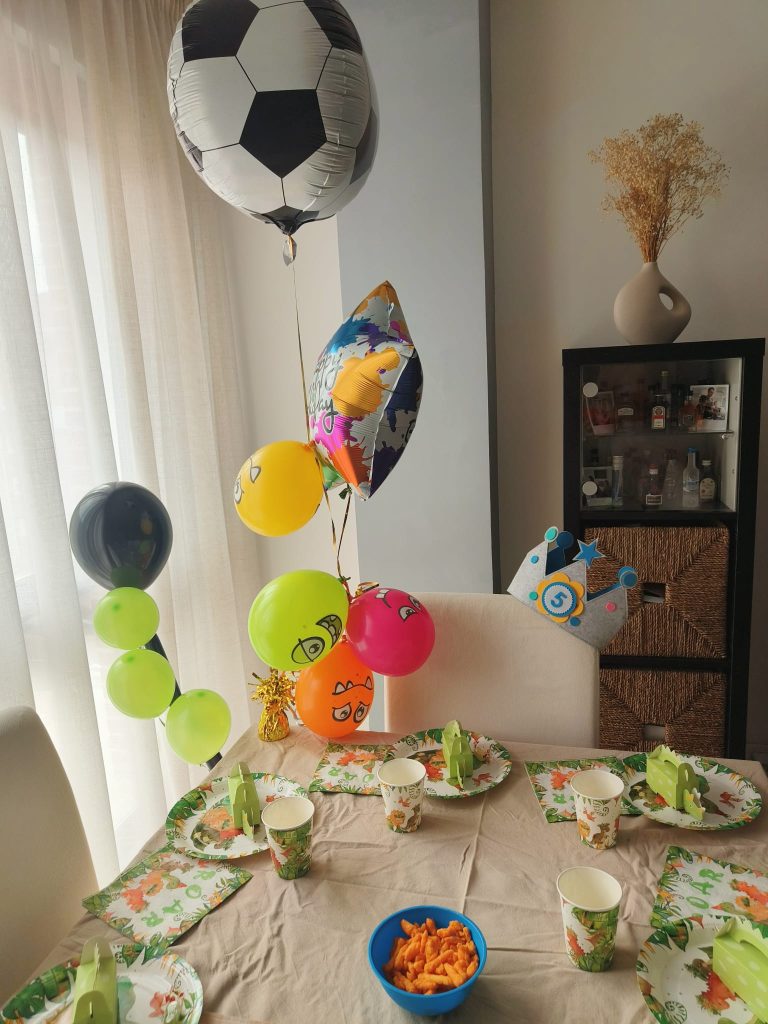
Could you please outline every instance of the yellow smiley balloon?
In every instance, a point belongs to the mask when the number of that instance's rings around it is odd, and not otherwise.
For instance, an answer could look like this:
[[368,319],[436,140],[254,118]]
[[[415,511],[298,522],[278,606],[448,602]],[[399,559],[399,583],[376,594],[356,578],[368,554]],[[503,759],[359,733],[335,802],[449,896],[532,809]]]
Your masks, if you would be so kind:
[[242,521],[253,531],[266,536],[279,536],[291,533],[305,525],[316,512],[323,495],[323,474],[312,445],[292,441],[281,441],[264,446],[254,453],[242,467],[235,483],[234,494],[235,508]]

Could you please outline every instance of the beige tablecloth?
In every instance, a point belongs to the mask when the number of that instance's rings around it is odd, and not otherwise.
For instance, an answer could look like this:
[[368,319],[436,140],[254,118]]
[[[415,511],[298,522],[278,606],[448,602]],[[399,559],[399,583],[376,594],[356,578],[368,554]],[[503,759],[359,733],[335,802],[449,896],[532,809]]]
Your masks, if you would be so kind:
[[[171,947],[196,967],[204,986],[205,1024],[295,1024],[387,1024],[415,1019],[391,1002],[367,967],[368,935],[383,917],[412,904],[433,903],[457,909],[473,918],[485,934],[489,951],[487,965],[467,1002],[451,1016],[452,1022],[542,1024],[637,1024],[651,1020],[637,986],[634,967],[637,950],[648,933],[651,906],[668,845],[674,844],[768,871],[768,812],[740,830],[704,833],[671,828],[644,818],[622,818],[619,845],[599,854],[580,844],[573,823],[546,824],[521,762],[583,756],[603,752],[507,742],[516,764],[507,780],[488,794],[462,800],[428,800],[421,830],[411,835],[394,834],[386,827],[380,798],[337,794],[311,794],[316,806],[312,871],[295,883],[278,878],[266,853],[238,862],[253,872],[253,879]],[[614,874],[625,887],[613,970],[592,976],[571,966],[565,955],[555,877],[564,867],[591,863]],[[307,785],[326,744],[301,728],[283,742],[264,744],[249,729],[213,774],[223,774],[234,759],[248,760],[253,770],[275,771]],[[87,915],[45,962],[58,962],[81,949],[85,938],[101,933],[116,941],[118,933]],[[757,785],[766,798],[768,779],[757,762],[728,761]],[[382,734],[358,733],[359,743],[393,739]],[[148,852],[164,844],[165,834],[157,833],[143,850]]]

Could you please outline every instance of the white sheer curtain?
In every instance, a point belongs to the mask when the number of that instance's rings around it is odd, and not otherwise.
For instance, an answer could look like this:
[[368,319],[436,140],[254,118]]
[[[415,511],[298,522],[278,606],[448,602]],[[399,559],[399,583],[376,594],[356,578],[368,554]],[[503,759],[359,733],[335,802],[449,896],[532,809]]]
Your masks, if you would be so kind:
[[168,806],[201,773],[182,764],[166,747],[161,726],[120,716],[105,697],[104,675],[115,655],[90,632],[90,613],[103,592],[72,564],[66,527],[74,505],[89,488],[117,478],[149,486],[166,503],[174,525],[174,546],[167,568],[152,589],[161,610],[160,635],[183,688],[212,687],[228,698],[233,714],[232,739],[250,722],[246,681],[253,663],[243,628],[249,602],[259,586],[255,543],[238,522],[231,503],[232,480],[250,446],[243,423],[216,200],[188,168],[172,131],[165,94],[165,59],[180,4],[143,0],[0,0],[0,705],[27,703],[36,707],[52,736],[73,784],[100,879],[107,880],[163,820]]

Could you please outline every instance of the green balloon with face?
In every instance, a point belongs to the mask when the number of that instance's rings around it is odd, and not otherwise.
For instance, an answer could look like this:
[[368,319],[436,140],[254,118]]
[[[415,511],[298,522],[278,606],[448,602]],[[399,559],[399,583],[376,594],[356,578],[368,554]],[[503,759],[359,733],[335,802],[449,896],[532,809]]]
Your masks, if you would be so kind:
[[255,598],[249,614],[248,629],[251,643],[257,654],[265,664],[283,671],[296,671],[301,670],[327,656],[342,635],[349,611],[349,601],[346,590],[338,578],[318,570],[300,570],[281,575],[266,585]]

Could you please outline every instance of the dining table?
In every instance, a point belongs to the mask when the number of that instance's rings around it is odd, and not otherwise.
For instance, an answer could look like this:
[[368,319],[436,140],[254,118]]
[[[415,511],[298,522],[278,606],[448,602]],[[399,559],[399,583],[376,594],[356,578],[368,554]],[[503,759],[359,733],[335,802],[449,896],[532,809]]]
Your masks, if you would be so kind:
[[[315,807],[311,870],[304,878],[283,881],[275,872],[268,851],[235,861],[254,877],[171,946],[197,970],[204,992],[203,1024],[392,1024],[415,1019],[389,998],[367,964],[367,943],[377,923],[392,913],[417,904],[441,905],[468,915],[483,932],[488,946],[487,964],[465,1003],[450,1015],[452,1022],[543,1024],[641,1024],[652,1019],[639,990],[634,966],[639,948],[653,930],[649,916],[670,844],[768,872],[768,812],[743,828],[719,831],[696,831],[672,827],[643,816],[621,818],[617,846],[600,852],[580,843],[575,822],[547,823],[527,775],[524,762],[603,756],[612,752],[497,738],[512,755],[511,772],[497,787],[464,799],[426,798],[421,826],[415,833],[399,834],[388,828],[380,796],[312,792]],[[608,972],[591,974],[572,966],[566,955],[556,878],[564,868],[587,864],[607,870],[619,880],[623,889],[615,958]],[[232,763],[245,760],[253,771],[278,773],[308,787],[327,742],[297,725],[285,740],[263,743],[253,726],[241,736],[211,773],[211,778],[227,774]],[[85,913],[40,967],[64,961],[94,935],[125,941],[105,923]],[[757,786],[765,801],[768,778],[758,762],[722,759]],[[389,743],[399,737],[385,733],[355,732],[345,743]],[[167,844],[161,828],[137,855],[136,860]]]

